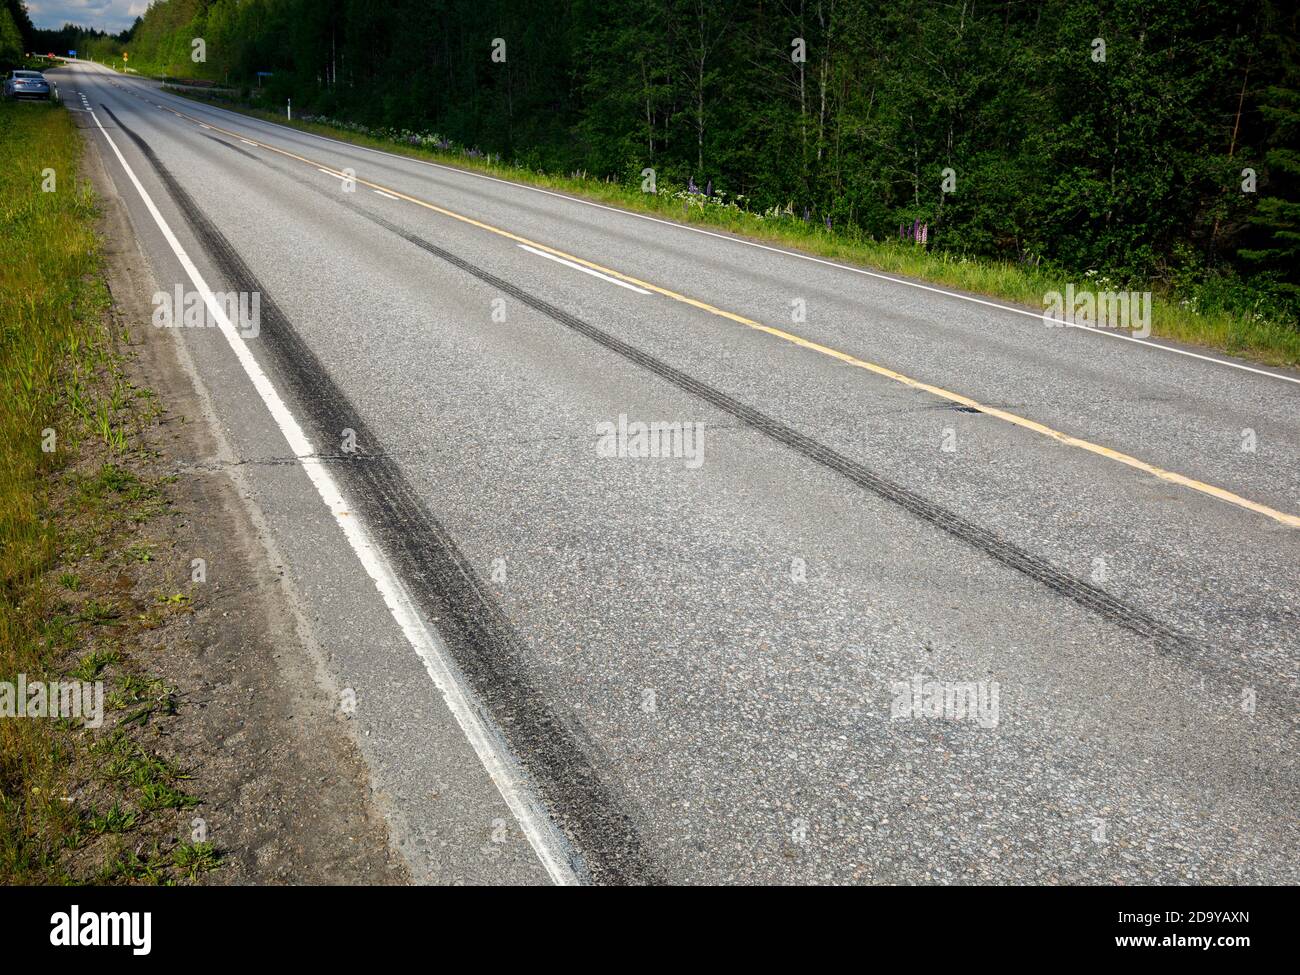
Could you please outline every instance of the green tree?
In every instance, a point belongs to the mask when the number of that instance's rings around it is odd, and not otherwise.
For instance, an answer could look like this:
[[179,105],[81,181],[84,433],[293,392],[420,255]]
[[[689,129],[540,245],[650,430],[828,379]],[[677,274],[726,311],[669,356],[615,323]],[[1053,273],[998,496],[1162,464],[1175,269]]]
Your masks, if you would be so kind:
[[7,8],[0,8],[0,68],[11,68],[22,63],[24,51],[22,37],[11,13]]

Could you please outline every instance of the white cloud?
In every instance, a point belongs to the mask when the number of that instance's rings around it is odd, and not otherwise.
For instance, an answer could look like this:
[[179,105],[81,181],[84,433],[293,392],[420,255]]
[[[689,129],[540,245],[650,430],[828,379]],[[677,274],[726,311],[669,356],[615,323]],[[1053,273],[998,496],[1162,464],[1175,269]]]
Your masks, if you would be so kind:
[[37,28],[56,29],[67,23],[116,33],[129,27],[138,15],[142,15],[149,4],[140,0],[27,0],[27,7],[33,23]]

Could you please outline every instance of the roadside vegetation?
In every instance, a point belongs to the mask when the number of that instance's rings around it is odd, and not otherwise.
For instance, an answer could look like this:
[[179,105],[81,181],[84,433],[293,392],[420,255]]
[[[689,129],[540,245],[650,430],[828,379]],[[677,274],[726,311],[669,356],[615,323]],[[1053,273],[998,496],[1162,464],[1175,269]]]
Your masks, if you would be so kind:
[[96,205],[91,189],[78,175],[81,142],[68,112],[52,104],[0,104],[0,295],[0,392],[0,682],[13,694],[20,681],[103,681],[103,726],[78,718],[0,716],[0,883],[170,883],[195,879],[219,860],[210,843],[194,839],[187,824],[201,800],[188,792],[186,767],[158,751],[158,724],[177,712],[172,689],[151,673],[142,646],[156,640],[185,605],[140,598],[148,550],[140,545],[141,530],[166,507],[166,479],[152,471],[141,434],[159,415],[152,396],[128,378],[129,334],[114,327],[94,229]]
[[[245,105],[283,117],[286,103],[352,138],[407,143],[434,157],[677,219],[685,219],[1043,309],[1046,292],[1111,289],[1156,295],[1155,333],[1275,363],[1300,363],[1300,51],[1296,8],[1279,0],[1162,5],[1063,0],[1032,4],[817,2],[766,6],[737,0],[632,0],[618,4],[451,0],[432,8],[421,0],[365,5],[320,4],[317,0],[159,0],[125,33],[37,32],[50,50],[74,49],[120,68],[159,76],[213,83],[236,93]],[[647,169],[656,173],[656,193],[640,192]]]
[[[758,213],[717,190],[711,197],[688,185],[657,183],[654,192],[579,171],[566,174],[531,168],[453,142],[439,134],[365,125],[332,118],[308,115],[288,120],[285,114],[258,107],[256,102],[237,101],[173,84],[167,90],[255,117],[337,139],[491,175],[685,223],[719,229],[759,241],[874,270],[959,289],[1042,311],[1046,292],[1064,292],[1067,284],[1098,291],[1117,290],[1128,286],[1110,275],[1090,271],[1076,277],[1051,264],[1031,265],[926,248],[913,241],[876,240],[856,225],[838,228],[801,217],[785,206]],[[1230,276],[1154,285],[1151,334],[1238,355],[1271,365],[1300,366],[1300,330],[1287,303],[1255,291]]]

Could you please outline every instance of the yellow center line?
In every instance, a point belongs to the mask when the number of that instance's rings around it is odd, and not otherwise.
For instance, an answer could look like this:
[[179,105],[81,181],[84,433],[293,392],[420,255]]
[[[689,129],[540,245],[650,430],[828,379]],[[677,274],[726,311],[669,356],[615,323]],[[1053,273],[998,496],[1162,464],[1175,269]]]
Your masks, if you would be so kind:
[[[1038,422],[1001,409],[985,405],[969,397],[910,377],[888,368],[676,292],[406,194],[394,188],[355,177],[318,162],[269,144],[254,142],[257,146],[397,197],[439,214],[512,241],[532,247],[752,329],[943,399],[975,410],[1062,443],[1120,463],[1170,483],[1179,485],[1264,516],[1292,528],[1300,528],[1300,516],[1280,511],[1210,484],[1161,468],[1119,451],[1062,432]],[[215,130],[236,138],[245,139],[244,135],[214,126]]]

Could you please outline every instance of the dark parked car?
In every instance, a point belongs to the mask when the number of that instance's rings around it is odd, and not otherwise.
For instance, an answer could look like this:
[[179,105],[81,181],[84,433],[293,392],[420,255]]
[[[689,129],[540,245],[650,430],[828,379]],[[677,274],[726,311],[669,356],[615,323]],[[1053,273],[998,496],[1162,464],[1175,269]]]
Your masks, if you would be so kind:
[[53,88],[40,72],[28,70],[14,70],[4,83],[4,98],[26,98],[49,99]]

